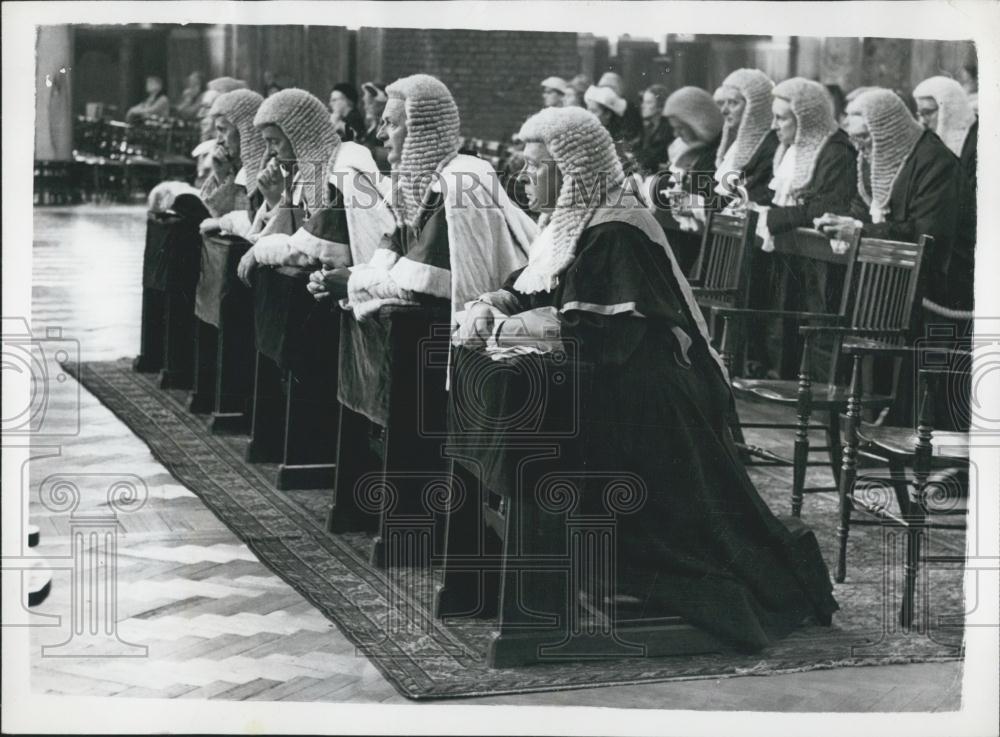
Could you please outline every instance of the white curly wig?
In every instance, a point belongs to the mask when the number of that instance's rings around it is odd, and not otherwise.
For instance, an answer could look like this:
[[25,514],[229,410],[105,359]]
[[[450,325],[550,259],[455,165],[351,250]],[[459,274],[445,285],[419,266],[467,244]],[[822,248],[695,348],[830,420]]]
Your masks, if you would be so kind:
[[460,120],[458,108],[448,88],[437,78],[424,74],[416,74],[396,80],[385,89],[389,100],[397,99],[404,101],[407,130],[399,164],[392,168],[396,181],[394,204],[398,222],[415,226],[423,203],[423,198],[435,177],[457,154],[460,144]]
[[551,290],[557,285],[559,275],[572,263],[578,241],[596,209],[607,202],[606,195],[594,196],[603,189],[610,190],[620,187],[624,179],[624,173],[611,137],[597,117],[581,107],[546,108],[529,118],[517,136],[526,143],[543,143],[552,156],[562,176],[561,187],[554,212],[541,215],[539,221],[540,235],[531,249],[528,264],[515,284],[518,290],[527,293]]

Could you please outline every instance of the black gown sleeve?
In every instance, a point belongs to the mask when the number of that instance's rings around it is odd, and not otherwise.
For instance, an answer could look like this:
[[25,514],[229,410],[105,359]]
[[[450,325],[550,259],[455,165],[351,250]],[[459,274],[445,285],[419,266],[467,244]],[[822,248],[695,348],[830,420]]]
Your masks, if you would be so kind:
[[802,194],[802,205],[783,207],[771,207],[767,214],[767,228],[774,236],[800,227],[812,227],[814,219],[826,213],[846,212],[856,191],[856,155],[845,135],[842,141],[837,134],[827,142],[818,155],[813,176],[808,186]]

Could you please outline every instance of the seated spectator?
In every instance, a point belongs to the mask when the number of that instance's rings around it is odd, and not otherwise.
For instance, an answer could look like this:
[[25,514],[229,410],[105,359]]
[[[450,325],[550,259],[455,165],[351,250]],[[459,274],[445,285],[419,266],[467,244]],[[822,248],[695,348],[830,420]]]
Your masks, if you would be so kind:
[[542,81],[541,85],[542,91],[543,107],[562,107],[565,103],[565,97],[568,87],[567,83],[563,78],[556,76],[551,76]]
[[961,157],[965,148],[971,145],[974,151],[978,127],[977,116],[967,94],[960,83],[945,76],[936,76],[923,80],[912,92],[917,106],[917,115],[925,128],[935,132],[955,155]]
[[371,82],[367,82],[362,85],[362,101],[366,131],[362,141],[365,146],[371,151],[380,171],[384,174],[388,174],[390,169],[385,148],[378,136],[378,129],[387,99],[384,85]]
[[126,118],[127,122],[137,122],[148,117],[168,117],[170,110],[170,102],[163,89],[163,80],[157,76],[147,76],[145,86],[147,97],[141,102],[136,104],[127,111]]
[[720,113],[724,113],[725,103],[725,99],[723,87],[719,86],[721,87],[717,87],[712,96],[713,101],[719,109]]
[[846,106],[847,102],[846,97],[840,85],[836,84],[828,84],[824,86],[829,96],[833,107],[834,117],[838,127],[842,127],[846,118]]
[[222,94],[239,89],[246,89],[248,86],[245,81],[226,76],[211,79],[207,84],[205,92],[201,95],[197,117],[200,122],[202,138],[203,141],[213,138],[215,134],[213,118],[209,113],[216,99]]
[[643,126],[641,138],[633,153],[638,163],[639,173],[646,178],[662,170],[668,161],[667,154],[668,148],[672,140],[670,126],[664,116],[663,112],[668,94],[667,89],[661,85],[652,85],[643,92],[641,111]]
[[663,113],[672,129],[674,139],[668,148],[669,174],[658,178],[654,185],[653,200],[660,212],[669,207],[673,222],[663,225],[672,230],[670,241],[681,268],[687,273],[697,259],[701,238],[699,232],[706,217],[704,209],[714,199],[714,178],[715,164],[723,123],[722,116],[708,92],[697,87],[690,86],[677,89],[666,100]]
[[617,95],[626,100],[626,108],[623,114],[623,135],[626,140],[633,141],[637,140],[641,135],[642,119],[635,103],[629,98],[622,78],[619,74],[612,72],[605,72],[597,83],[597,87],[607,87],[615,91]]
[[959,76],[960,83],[967,94],[969,101],[978,116],[978,67],[977,63],[972,62],[964,65],[960,71]]
[[586,92],[593,83],[591,78],[587,75],[582,73],[576,75],[568,82],[564,99],[564,106],[569,107],[587,107],[584,99]]
[[201,97],[206,88],[203,74],[199,71],[194,71],[188,75],[185,87],[175,109],[177,117],[190,120],[197,118],[201,108]]
[[591,86],[587,91],[584,97],[588,111],[595,115],[611,136],[614,142],[621,162],[627,174],[635,173],[637,165],[632,152],[634,141],[626,138],[624,117],[627,107],[627,102],[610,87]]
[[359,95],[357,89],[352,83],[343,82],[335,85],[330,94],[329,102],[331,113],[331,120],[342,140],[362,142],[366,129],[363,116],[358,109]]

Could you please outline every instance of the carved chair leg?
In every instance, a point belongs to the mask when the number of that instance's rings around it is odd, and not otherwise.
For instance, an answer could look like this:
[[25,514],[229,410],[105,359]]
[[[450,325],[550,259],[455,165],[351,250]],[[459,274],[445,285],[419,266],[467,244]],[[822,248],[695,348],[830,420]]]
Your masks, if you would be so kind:
[[[857,473],[858,437],[858,426],[860,419],[860,403],[858,395],[860,368],[860,361],[857,356],[853,363],[852,378],[848,399],[846,437],[841,456],[842,463],[838,481],[840,518],[837,531],[838,555],[834,578],[836,583],[843,583],[846,577],[846,552],[851,520],[854,488]],[[831,420],[836,419],[834,412]]]
[[791,505],[791,513],[793,517],[800,517],[803,500],[803,493],[808,462],[809,446],[809,428],[811,413],[811,382],[809,374],[810,370],[809,362],[810,342],[807,335],[803,349],[802,360],[800,368],[797,398],[797,425],[793,457],[793,479]]

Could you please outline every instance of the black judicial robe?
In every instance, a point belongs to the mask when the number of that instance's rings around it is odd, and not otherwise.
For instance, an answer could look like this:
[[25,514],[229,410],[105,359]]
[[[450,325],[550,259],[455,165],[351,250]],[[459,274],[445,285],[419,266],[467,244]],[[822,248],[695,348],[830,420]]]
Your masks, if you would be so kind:
[[[654,186],[654,215],[666,233],[682,272],[689,276],[699,254],[703,233],[680,230],[679,225],[672,215],[665,197],[659,194],[660,190],[670,189],[671,173],[663,172]],[[709,143],[693,151],[694,159],[686,169],[680,184],[681,189],[690,194],[700,195],[707,204],[717,198],[713,191],[716,184],[714,177],[716,157],[721,135]]]
[[[958,274],[959,259],[954,258],[959,240],[959,207],[963,186],[959,160],[932,131],[924,131],[897,176],[890,195],[885,222],[872,224],[868,204],[856,193],[851,206],[851,215],[864,222],[863,236],[911,242],[926,234],[934,238],[934,243],[924,256],[925,296],[939,304],[949,306],[958,302],[962,295],[957,293],[962,288],[950,283]],[[967,298],[971,305],[971,292]]]
[[[856,191],[856,151],[846,133],[839,130],[830,137],[817,154],[812,177],[800,193],[798,205],[769,208],[766,215],[768,230],[775,236],[803,227],[813,227],[813,220],[826,213],[842,211],[849,206]],[[811,259],[780,254],[778,260],[783,266],[779,284],[780,296],[776,306],[792,311],[836,312],[841,301],[844,267]],[[779,377],[790,378],[797,375],[802,343],[797,321],[789,320],[782,324],[779,332],[777,325],[768,325],[768,353],[777,359]]]
[[759,145],[750,159],[743,168],[743,183],[752,202],[761,205],[769,205],[773,196],[773,190],[770,189],[769,185],[773,177],[773,159],[780,143],[776,130],[770,130]]
[[[578,341],[580,359],[595,367],[580,394],[582,453],[588,472],[636,472],[646,484],[648,498],[638,512],[618,518],[618,590],[644,599],[646,615],[674,613],[741,649],[758,650],[810,618],[827,625],[838,605],[814,534],[800,525],[793,532],[775,517],[758,494],[740,460],[726,423],[732,394],[685,305],[665,251],[634,226],[619,221],[590,226],[582,233],[574,260],[553,292],[526,296],[514,291],[515,272],[505,286],[524,310],[553,306],[559,310],[563,338]],[[584,489],[584,503],[600,508],[599,496],[605,480],[594,478],[594,487]]]
[[828,139],[817,155],[812,177],[800,194],[801,205],[781,207],[771,207],[767,214],[767,226],[772,236],[802,227],[813,228],[813,220],[827,213],[843,211],[851,202],[856,191],[856,151],[845,132],[838,130]]
[[644,125],[641,137],[634,150],[634,155],[638,164],[640,175],[647,176],[654,174],[662,169],[667,164],[667,151],[672,139],[671,129],[665,118],[661,117],[655,121],[655,125]]
[[964,310],[971,310],[973,306],[974,288],[974,270],[975,250],[977,239],[977,153],[978,119],[969,130],[962,149],[959,161],[963,177],[956,247],[953,254],[948,277],[949,285],[947,306]]

